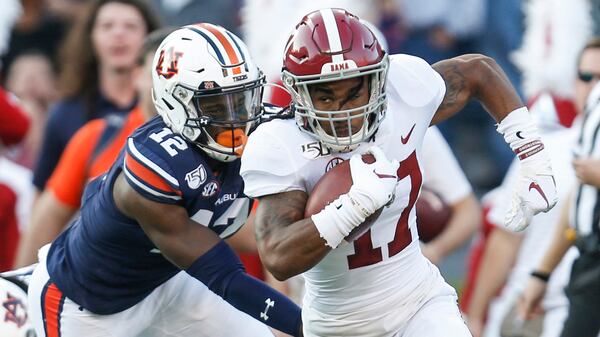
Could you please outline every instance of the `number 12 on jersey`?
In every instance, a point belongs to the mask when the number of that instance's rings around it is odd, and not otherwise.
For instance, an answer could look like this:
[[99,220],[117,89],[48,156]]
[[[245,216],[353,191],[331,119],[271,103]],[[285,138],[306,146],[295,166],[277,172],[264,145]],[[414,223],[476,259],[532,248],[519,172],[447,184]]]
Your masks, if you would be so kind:
[[157,133],[150,134],[149,138],[160,144],[167,152],[171,157],[173,157],[178,154],[177,148],[182,151],[188,148],[186,143],[179,135],[174,135],[172,131],[167,128],[163,128],[163,130]]
[[[398,171],[398,179],[401,180],[410,176],[411,186],[408,205],[403,210],[397,223],[393,240],[388,243],[388,254],[390,258],[394,256],[404,249],[412,242],[412,238],[409,226],[409,216],[417,200],[418,195],[422,182],[422,176],[415,151],[401,162]],[[347,256],[349,269],[353,269],[370,265],[383,261],[382,251],[380,247],[373,247],[371,235],[371,228],[361,236],[353,242],[355,251],[354,254]]]

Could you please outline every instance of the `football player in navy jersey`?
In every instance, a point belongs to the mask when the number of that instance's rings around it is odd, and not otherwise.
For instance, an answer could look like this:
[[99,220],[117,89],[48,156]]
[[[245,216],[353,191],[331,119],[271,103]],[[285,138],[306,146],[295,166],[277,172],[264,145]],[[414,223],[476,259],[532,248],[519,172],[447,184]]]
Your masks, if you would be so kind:
[[261,116],[261,98],[264,76],[254,64],[243,42],[224,28],[209,24],[199,24],[183,27],[170,34],[159,47],[152,62],[153,98],[159,115],[133,132],[110,171],[89,183],[84,193],[80,217],[50,245],[40,250],[40,262],[32,277],[29,296],[32,319],[38,336],[273,336],[269,326],[294,336],[301,335],[300,309],[284,296],[245,273],[239,260],[223,240],[237,231],[249,215],[250,201],[243,193],[243,182],[239,174],[240,159],[249,131]]

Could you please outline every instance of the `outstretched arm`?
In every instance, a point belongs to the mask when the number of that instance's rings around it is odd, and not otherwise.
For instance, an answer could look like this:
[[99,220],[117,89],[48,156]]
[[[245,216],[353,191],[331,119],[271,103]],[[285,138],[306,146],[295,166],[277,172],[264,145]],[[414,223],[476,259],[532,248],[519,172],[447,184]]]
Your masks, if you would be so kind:
[[467,54],[450,59],[444,60],[434,64],[433,68],[441,75],[446,85],[446,92],[444,98],[435,115],[431,124],[436,124],[450,117],[460,110],[472,99],[477,99],[498,123],[511,112],[524,105],[505,74],[499,66],[492,58],[478,54]]
[[[240,261],[231,249],[209,228],[190,219],[186,211],[183,207],[155,202],[145,198],[128,185],[121,174],[114,183],[113,196],[118,209],[124,214],[136,220],[149,238],[169,261],[203,283],[211,290],[239,310],[276,329],[295,336],[301,336],[301,321],[300,308],[283,295],[272,289],[260,281],[246,274]],[[268,317],[260,314],[265,310],[265,303],[270,307]]]

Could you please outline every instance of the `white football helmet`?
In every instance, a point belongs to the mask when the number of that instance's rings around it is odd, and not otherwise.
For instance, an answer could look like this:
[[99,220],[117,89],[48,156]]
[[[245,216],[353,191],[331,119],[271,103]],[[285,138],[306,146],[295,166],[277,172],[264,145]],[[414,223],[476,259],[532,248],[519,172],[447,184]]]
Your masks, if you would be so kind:
[[232,161],[240,157],[246,142],[248,133],[261,114],[261,104],[264,76],[252,60],[245,44],[236,36],[222,27],[206,23],[200,23],[183,27],[173,32],[163,40],[153,59],[153,100],[158,113],[173,131],[198,146],[210,156],[218,160],[226,162]]
[[24,288],[4,278],[0,277],[0,336],[5,337],[32,337],[36,335],[27,314],[27,295]]

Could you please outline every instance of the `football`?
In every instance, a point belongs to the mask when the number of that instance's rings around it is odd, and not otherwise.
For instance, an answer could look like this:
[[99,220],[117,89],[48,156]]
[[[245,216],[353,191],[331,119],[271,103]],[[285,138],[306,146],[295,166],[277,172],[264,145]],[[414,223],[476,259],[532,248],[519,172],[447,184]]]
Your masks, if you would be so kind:
[[[345,160],[331,169],[322,176],[316,184],[308,198],[305,210],[305,219],[314,214],[319,213],[326,206],[330,203],[335,200],[341,195],[347,193],[350,189],[353,183],[350,170],[349,160]],[[384,207],[382,207],[370,216],[361,224],[353,229],[345,239],[346,241],[351,242],[365,233],[380,215]],[[376,159],[370,154],[364,154],[361,159],[366,163],[373,163]]]
[[417,227],[420,241],[427,243],[432,240],[444,230],[452,214],[452,209],[440,196],[431,190],[423,188],[416,204],[417,220]]

